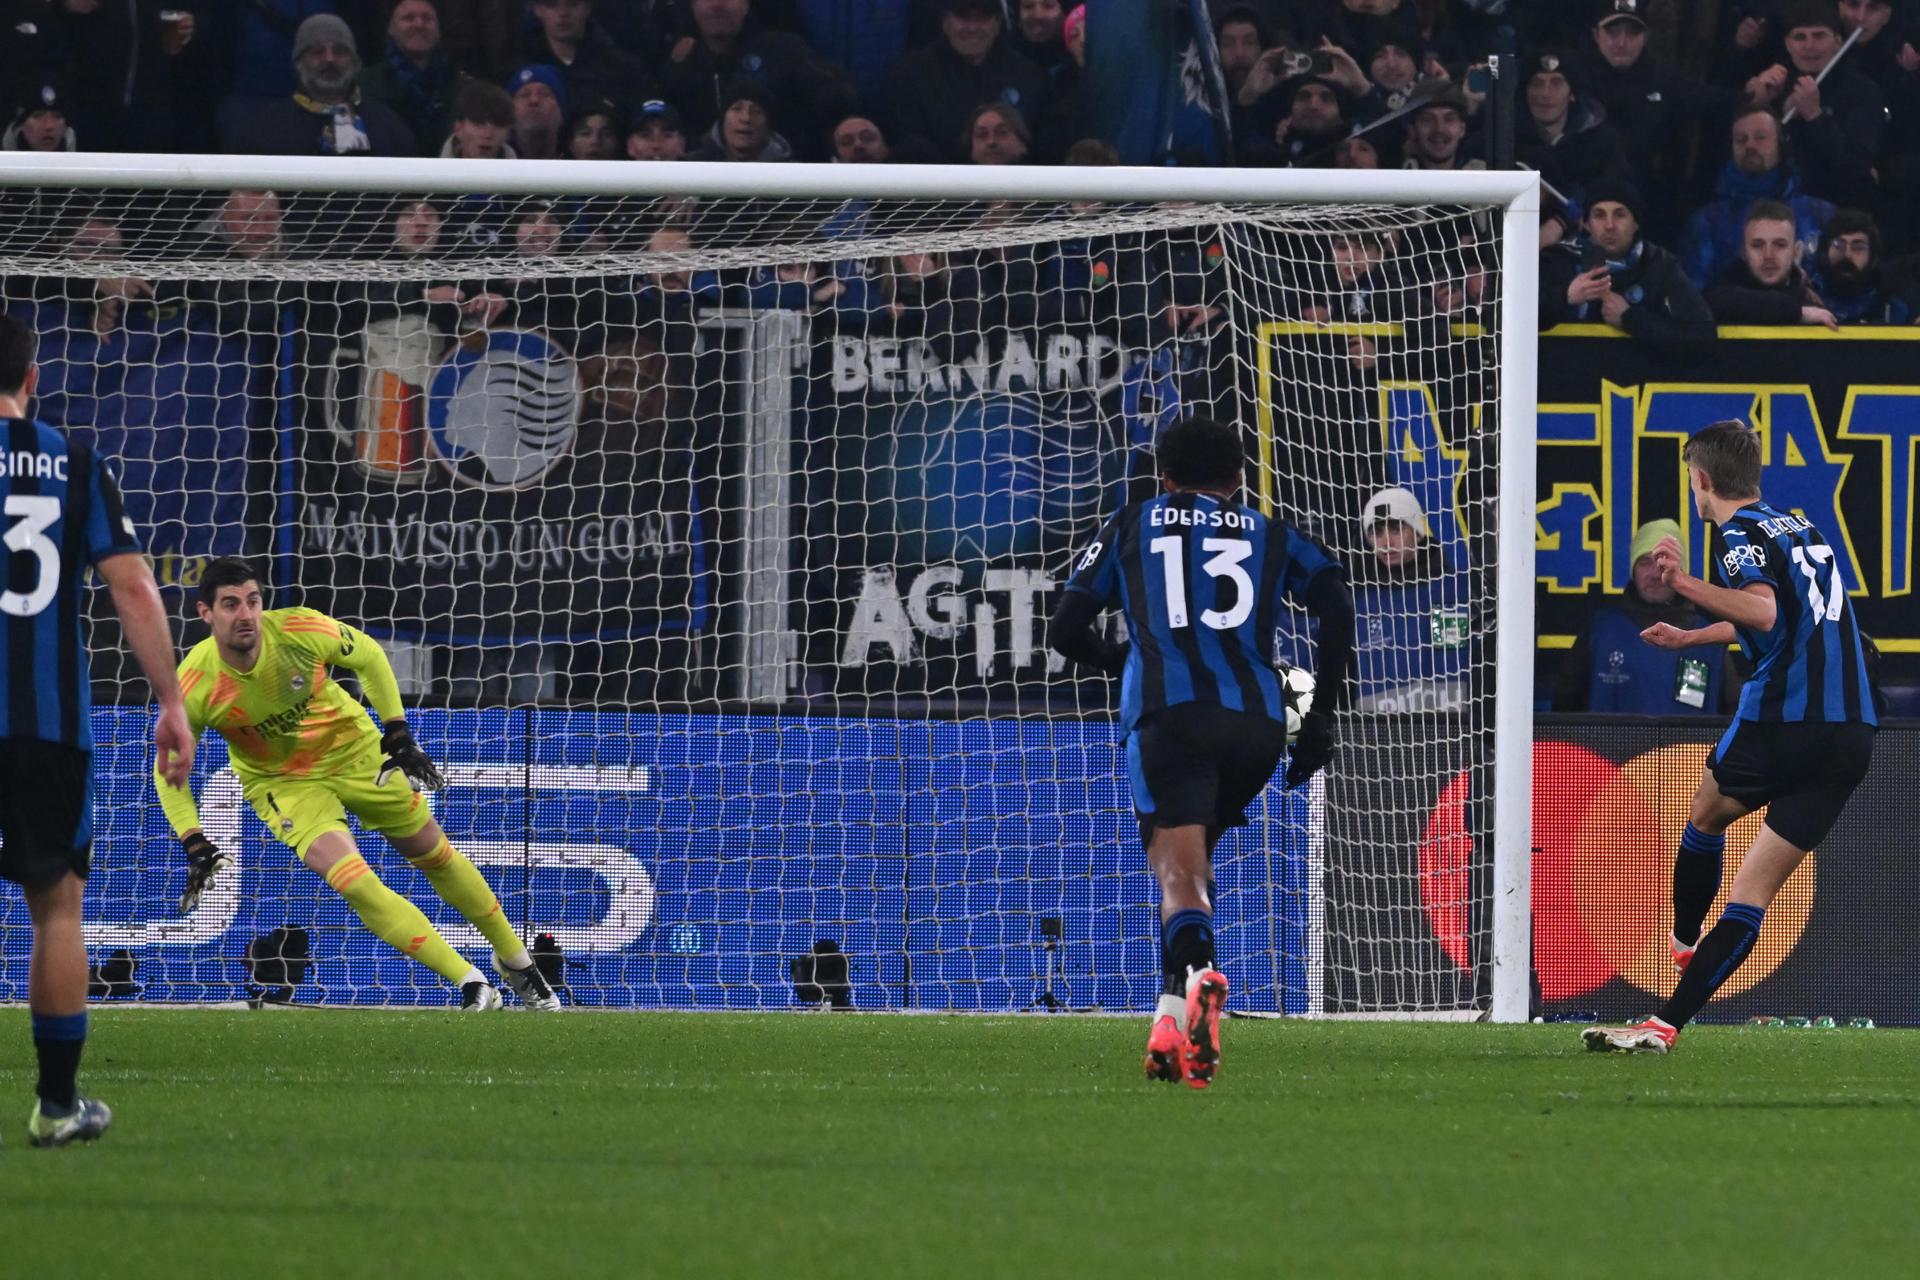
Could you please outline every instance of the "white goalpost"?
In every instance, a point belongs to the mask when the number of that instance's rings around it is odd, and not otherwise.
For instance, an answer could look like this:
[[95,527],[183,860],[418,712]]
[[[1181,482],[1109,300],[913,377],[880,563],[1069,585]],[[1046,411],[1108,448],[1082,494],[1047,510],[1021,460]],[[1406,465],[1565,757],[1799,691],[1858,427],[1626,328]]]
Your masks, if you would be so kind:
[[[211,556],[246,554],[271,583],[269,607],[300,603],[337,614],[389,650],[419,738],[452,779],[436,810],[578,1007],[1148,1010],[1159,988],[1154,890],[1137,842],[1109,682],[1048,654],[1043,624],[1076,552],[1117,506],[1150,490],[1157,432],[1194,412],[1244,427],[1249,501],[1320,539],[1349,567],[1361,610],[1355,694],[1332,766],[1308,791],[1270,790],[1218,850],[1216,931],[1239,1008],[1300,1016],[1527,1019],[1530,999],[1537,177],[1530,173],[438,161],[0,154],[0,306],[40,334],[38,414],[113,458],[187,645],[195,583]],[[380,943],[254,819],[210,734],[195,789],[240,866],[182,918],[183,861],[148,786],[148,697],[104,609],[93,611],[97,807],[88,925],[98,998],[190,1003],[288,991],[297,1004],[440,1004],[448,993]],[[465,951],[481,943],[376,836],[361,849]],[[0,913],[0,999],[25,995],[27,918],[17,901]],[[1311,627],[1297,614],[1275,639],[1275,661],[1311,664]],[[1419,536],[1389,546],[1381,509]]]

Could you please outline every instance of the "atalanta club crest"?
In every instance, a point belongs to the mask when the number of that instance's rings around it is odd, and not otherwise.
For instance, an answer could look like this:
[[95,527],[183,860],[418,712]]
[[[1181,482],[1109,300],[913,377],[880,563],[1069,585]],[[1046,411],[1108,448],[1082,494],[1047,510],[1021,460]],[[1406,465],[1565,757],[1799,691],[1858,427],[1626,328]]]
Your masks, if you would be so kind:
[[539,481],[570,451],[578,428],[579,394],[575,364],[565,351],[543,334],[515,330],[489,331],[481,342],[460,345],[435,373],[427,391],[426,420],[428,446],[458,481],[484,489],[518,489]]
[[421,482],[436,461],[458,481],[484,490],[510,490],[534,484],[571,450],[577,426],[580,400],[577,366],[565,350],[543,334],[513,329],[471,334],[455,342],[431,330],[418,316],[374,321],[336,353],[325,389],[327,424],[351,449],[355,463],[365,472],[401,485]]

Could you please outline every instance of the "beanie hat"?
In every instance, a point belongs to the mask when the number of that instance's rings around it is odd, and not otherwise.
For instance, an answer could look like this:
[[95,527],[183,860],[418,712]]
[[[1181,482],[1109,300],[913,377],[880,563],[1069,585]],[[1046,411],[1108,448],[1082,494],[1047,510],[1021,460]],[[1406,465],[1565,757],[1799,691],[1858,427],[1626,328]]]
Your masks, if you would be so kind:
[[331,14],[316,14],[305,19],[298,28],[293,42],[293,58],[297,63],[308,51],[327,43],[338,44],[354,52],[358,56],[357,44],[347,23],[339,17]]

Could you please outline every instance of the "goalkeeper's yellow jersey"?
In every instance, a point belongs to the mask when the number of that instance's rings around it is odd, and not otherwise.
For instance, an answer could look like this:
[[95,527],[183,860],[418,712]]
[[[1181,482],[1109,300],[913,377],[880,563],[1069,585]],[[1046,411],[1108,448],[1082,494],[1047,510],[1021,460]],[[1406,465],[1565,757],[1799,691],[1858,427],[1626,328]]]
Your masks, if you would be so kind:
[[[196,738],[207,726],[216,729],[228,742],[232,767],[245,787],[267,779],[329,776],[378,768],[380,735],[363,706],[332,678],[329,668],[344,667],[358,673],[369,700],[385,721],[403,716],[398,687],[383,650],[369,637],[313,609],[287,608],[262,613],[257,661],[250,671],[240,671],[224,662],[211,635],[192,648],[178,666],[178,677],[191,729]],[[155,783],[162,806],[177,835],[201,825],[191,790],[169,786],[156,772]]]

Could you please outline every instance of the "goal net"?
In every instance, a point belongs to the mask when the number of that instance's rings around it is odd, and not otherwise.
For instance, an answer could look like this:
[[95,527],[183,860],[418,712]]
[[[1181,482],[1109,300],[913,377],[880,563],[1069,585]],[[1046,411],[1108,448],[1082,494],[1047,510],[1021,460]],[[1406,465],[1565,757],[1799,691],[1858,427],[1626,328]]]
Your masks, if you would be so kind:
[[[1360,605],[1356,686],[1334,763],[1308,791],[1269,790],[1216,853],[1218,949],[1241,1010],[1524,1016],[1532,523],[1532,186],[1523,176],[473,163],[437,165],[78,157],[24,164],[0,170],[3,306],[39,332],[37,414],[113,459],[185,646],[202,638],[194,589],[211,556],[247,554],[267,578],[270,606],[311,605],[377,637],[393,661],[417,735],[451,780],[434,809],[579,1007],[1149,1009],[1159,991],[1156,892],[1138,841],[1111,683],[1049,654],[1043,625],[1076,553],[1120,503],[1154,492],[1153,441],[1172,421],[1200,412],[1243,426],[1250,462],[1246,500],[1318,537],[1348,566]],[[288,986],[299,1003],[445,1004],[445,985],[382,945],[254,816],[214,734],[203,741],[195,782],[208,834],[239,861],[189,915],[177,908],[185,867],[151,790],[149,696],[99,599],[92,622],[98,753],[88,935],[100,998],[221,1002]],[[485,944],[382,840],[361,832],[361,851],[471,956]],[[28,929],[17,898],[5,908],[0,993],[24,996]],[[1275,661],[1312,666],[1310,621],[1298,614],[1275,637]]]

